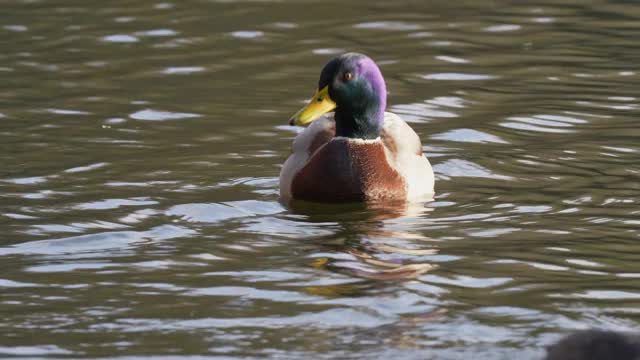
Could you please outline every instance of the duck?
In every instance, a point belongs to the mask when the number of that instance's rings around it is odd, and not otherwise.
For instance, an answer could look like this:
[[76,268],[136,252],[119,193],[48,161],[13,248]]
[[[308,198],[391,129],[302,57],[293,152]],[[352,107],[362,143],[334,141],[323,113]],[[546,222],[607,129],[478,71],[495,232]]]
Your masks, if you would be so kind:
[[419,136],[408,124],[397,115],[386,111],[387,99],[386,83],[378,66],[370,57],[359,53],[345,53],[330,60],[321,71],[316,92],[306,105],[289,119],[290,125],[307,127],[294,138],[291,153],[280,170],[280,198],[286,202],[294,200],[328,203],[344,203],[382,201],[420,201],[432,199],[434,194],[434,174],[431,164],[424,154]]
[[551,346],[547,348],[547,355],[544,360],[608,360],[612,359],[619,360],[636,360],[640,359],[640,333],[624,333],[612,331],[595,329],[589,329],[576,332],[565,337]]

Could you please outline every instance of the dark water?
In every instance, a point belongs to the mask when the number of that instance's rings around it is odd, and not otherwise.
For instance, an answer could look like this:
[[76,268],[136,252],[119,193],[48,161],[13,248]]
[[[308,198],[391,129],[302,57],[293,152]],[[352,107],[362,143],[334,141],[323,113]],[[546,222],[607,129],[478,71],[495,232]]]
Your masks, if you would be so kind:
[[[639,127],[640,6],[634,1],[319,1],[0,1],[0,334],[1,357],[157,357],[420,359],[539,359],[548,345],[567,332],[593,327],[625,331],[640,327],[640,162]],[[390,109],[405,118],[419,134],[437,175],[437,200],[408,209],[310,206],[288,209],[278,203],[278,173],[298,129],[286,126],[286,120],[312,94],[323,63],[342,51],[364,51],[379,62],[388,82]]]

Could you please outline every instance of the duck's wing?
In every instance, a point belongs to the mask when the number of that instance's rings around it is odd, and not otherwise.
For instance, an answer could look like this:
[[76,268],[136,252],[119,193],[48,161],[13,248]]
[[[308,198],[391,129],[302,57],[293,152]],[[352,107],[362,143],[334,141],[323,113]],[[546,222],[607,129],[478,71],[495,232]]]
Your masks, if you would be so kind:
[[291,198],[291,185],[296,174],[303,168],[314,153],[321,147],[331,140],[335,135],[335,123],[331,117],[324,116],[314,121],[295,138],[292,147],[292,152],[282,167],[280,174],[280,195],[284,200]]
[[422,145],[419,137],[409,125],[397,115],[389,112],[385,112],[383,129],[381,133],[381,138],[386,150],[387,157],[391,165],[405,180],[407,187],[408,200],[415,200],[426,199],[433,196],[434,192],[434,176],[432,168],[428,160],[423,154]]
[[410,154],[421,155],[423,154],[422,145],[419,137],[409,125],[397,115],[389,112],[385,112],[383,129],[381,133],[381,138],[386,148],[394,155],[401,154]]
[[304,153],[309,157],[323,145],[335,137],[335,122],[332,117],[324,116],[314,121],[300,133],[296,137],[292,145],[292,154],[300,153]]

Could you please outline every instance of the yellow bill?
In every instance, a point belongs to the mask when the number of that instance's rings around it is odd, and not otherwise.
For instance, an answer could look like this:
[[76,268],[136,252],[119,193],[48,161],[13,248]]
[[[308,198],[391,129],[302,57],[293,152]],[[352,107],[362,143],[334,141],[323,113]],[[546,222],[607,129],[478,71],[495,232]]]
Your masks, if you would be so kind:
[[336,105],[329,95],[328,90],[328,86],[326,86],[322,89],[318,90],[314,96],[311,99],[308,104],[291,117],[289,123],[292,125],[305,126],[317,119],[324,114],[335,109]]

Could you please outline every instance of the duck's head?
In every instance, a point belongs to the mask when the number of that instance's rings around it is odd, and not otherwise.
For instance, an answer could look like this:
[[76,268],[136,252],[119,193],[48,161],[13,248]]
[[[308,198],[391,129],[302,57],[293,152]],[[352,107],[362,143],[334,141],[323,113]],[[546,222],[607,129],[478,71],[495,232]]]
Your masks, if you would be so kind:
[[290,118],[291,125],[307,125],[325,113],[335,110],[336,136],[341,136],[353,138],[373,139],[378,137],[383,125],[384,113],[386,106],[386,87],[384,79],[378,67],[373,60],[364,55],[356,53],[347,53],[331,60],[323,68],[319,79],[318,89],[307,105]]

